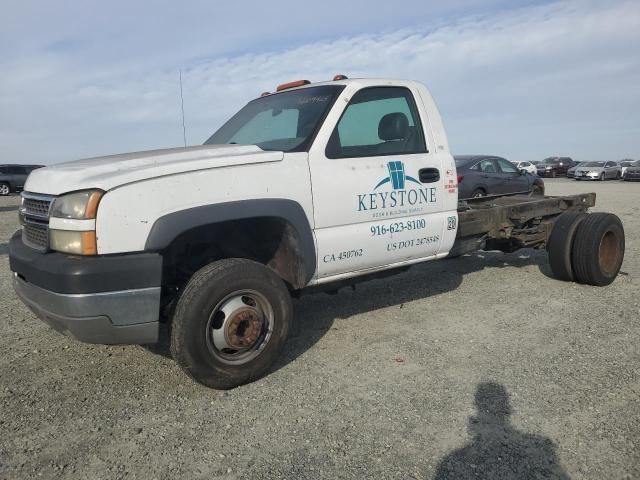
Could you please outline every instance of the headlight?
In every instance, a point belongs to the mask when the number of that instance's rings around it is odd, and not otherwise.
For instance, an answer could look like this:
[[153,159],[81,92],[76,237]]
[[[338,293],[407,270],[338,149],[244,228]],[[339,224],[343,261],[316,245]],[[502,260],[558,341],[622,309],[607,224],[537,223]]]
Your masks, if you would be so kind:
[[[98,206],[104,192],[99,190],[87,190],[63,195],[55,199],[50,215],[49,247],[53,250],[65,253],[81,255],[97,255],[97,248],[95,222]],[[64,224],[59,220],[54,223],[53,219],[66,219]],[[69,230],[65,223],[69,223]]]
[[51,249],[57,251],[65,253],[81,255],[97,255],[96,235],[95,231],[76,231],[51,229],[49,232],[49,244]]
[[51,212],[52,217],[81,220],[88,219],[95,219],[99,202],[104,192],[97,190],[88,190],[69,194],[58,197],[54,202]]

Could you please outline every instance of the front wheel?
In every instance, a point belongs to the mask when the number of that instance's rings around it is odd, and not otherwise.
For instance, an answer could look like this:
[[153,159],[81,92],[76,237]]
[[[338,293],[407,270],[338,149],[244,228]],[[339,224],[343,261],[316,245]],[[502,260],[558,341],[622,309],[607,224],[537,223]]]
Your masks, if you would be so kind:
[[605,181],[606,180],[606,176],[604,172],[602,174],[601,172],[600,179],[601,181]]
[[218,389],[227,389],[251,382],[265,375],[283,350],[292,316],[291,298],[285,284],[274,271],[254,261],[243,259],[226,259],[211,263],[195,273],[185,288],[178,302],[172,321],[171,352],[178,365],[191,377],[205,386]]
[[4,182],[1,182],[0,185],[0,196],[5,196],[9,195],[10,191],[10,185]]

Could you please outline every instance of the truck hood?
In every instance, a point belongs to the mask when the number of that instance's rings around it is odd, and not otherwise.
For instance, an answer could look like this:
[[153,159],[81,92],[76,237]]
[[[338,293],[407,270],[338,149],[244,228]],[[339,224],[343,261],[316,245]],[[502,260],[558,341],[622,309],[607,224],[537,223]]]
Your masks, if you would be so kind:
[[162,176],[179,174],[201,170],[259,163],[281,161],[284,156],[283,152],[265,151],[254,145],[205,145],[192,147],[176,148],[121,154],[68,162],[34,170],[27,179],[24,190],[34,193],[57,195],[72,191],[95,188],[107,191],[122,185]]

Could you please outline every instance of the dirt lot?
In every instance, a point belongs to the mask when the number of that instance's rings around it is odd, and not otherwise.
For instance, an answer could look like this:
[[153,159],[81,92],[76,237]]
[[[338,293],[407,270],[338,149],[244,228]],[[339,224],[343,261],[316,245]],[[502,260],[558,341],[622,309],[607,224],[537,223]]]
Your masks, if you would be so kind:
[[227,392],[210,391],[191,382],[161,348],[88,346],[58,335],[34,317],[17,299],[11,288],[7,251],[8,238],[17,228],[17,197],[0,198],[0,419],[0,478],[250,478],[374,478],[378,479],[503,478],[504,472],[538,472],[539,477],[607,479],[640,478],[640,294],[640,185],[619,182],[587,183],[560,179],[546,181],[549,194],[597,191],[599,208],[620,215],[627,231],[627,253],[621,276],[608,288],[596,288],[551,280],[545,252],[523,251],[511,255],[487,253],[423,265],[390,279],[375,281],[335,295],[320,294],[295,301],[297,323],[287,349],[276,370],[259,382]]

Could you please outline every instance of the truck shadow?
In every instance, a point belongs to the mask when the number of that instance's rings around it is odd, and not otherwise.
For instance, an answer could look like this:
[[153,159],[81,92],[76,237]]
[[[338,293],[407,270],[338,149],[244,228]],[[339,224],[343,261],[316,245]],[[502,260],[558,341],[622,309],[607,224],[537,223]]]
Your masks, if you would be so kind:
[[273,371],[280,369],[303,354],[320,340],[333,326],[334,320],[347,318],[360,314],[432,297],[456,290],[462,283],[465,275],[488,268],[500,268],[537,266],[535,274],[542,273],[551,278],[546,251],[522,250],[509,255],[501,252],[478,252],[453,259],[426,263],[414,266],[409,270],[387,278],[374,280],[357,285],[355,291],[348,287],[343,288],[335,294],[319,293],[302,297],[294,302],[294,320],[287,345],[283,354],[274,367]]
[[0,243],[0,256],[5,255],[7,255],[9,250],[8,243]]
[[554,442],[549,438],[519,431],[509,422],[512,411],[507,390],[503,385],[490,382],[478,384],[475,395],[476,414],[469,418],[468,430],[472,440],[461,448],[452,452],[441,461],[437,469],[435,480],[498,479],[513,480],[529,478],[540,478],[560,480],[569,480],[569,476],[559,463]]
[[[462,283],[465,275],[488,268],[500,268],[536,266],[545,275],[551,277],[546,251],[523,250],[509,255],[499,252],[478,252],[457,258],[415,265],[407,271],[382,279],[373,280],[356,285],[355,291],[346,286],[335,293],[324,293],[304,294],[298,299],[294,299],[294,318],[285,350],[272,369],[276,371],[294,361],[317,343],[333,326],[334,320],[347,318],[360,314],[432,297],[444,293],[456,290]],[[168,325],[162,325],[159,343],[142,347],[150,352],[171,359],[169,333]]]
[[0,213],[5,212],[17,211],[19,208],[18,204],[13,206],[0,206]]

